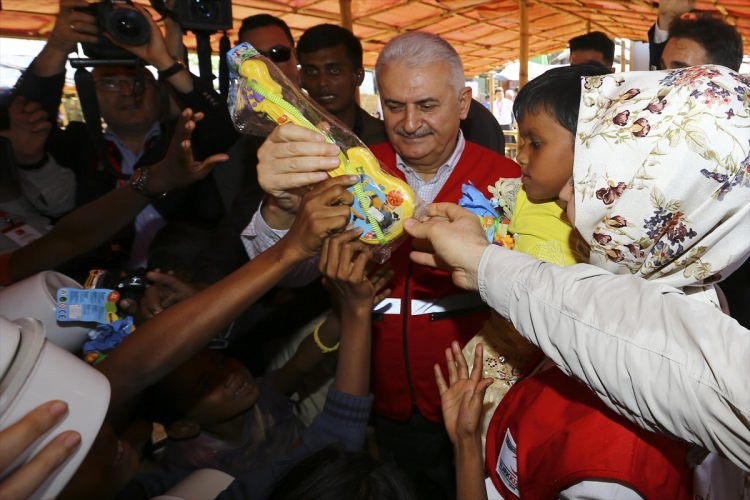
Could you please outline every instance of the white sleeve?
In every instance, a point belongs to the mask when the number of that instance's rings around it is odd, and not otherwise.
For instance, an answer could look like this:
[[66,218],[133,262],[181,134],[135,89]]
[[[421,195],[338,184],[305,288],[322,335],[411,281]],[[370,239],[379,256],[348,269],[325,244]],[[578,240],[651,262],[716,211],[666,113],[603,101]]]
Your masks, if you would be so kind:
[[263,218],[261,214],[262,202],[249,223],[241,233],[241,240],[250,259],[254,258],[258,255],[274,245],[286,235],[287,230],[276,230],[270,227]]
[[653,43],[665,43],[669,38],[669,33],[668,29],[663,29],[659,26],[658,21],[653,24],[654,28]]
[[48,155],[46,163],[40,168],[29,169],[17,168],[16,170],[22,194],[41,214],[52,218],[61,216],[75,208],[76,188],[76,181],[74,172],[70,169],[60,166],[52,156]]
[[566,500],[643,500],[643,497],[629,487],[619,483],[614,482],[592,481],[582,481],[558,493],[555,499]]
[[[263,218],[261,212],[261,207],[258,207],[250,222],[241,233],[240,237],[248,255],[251,260],[274,245],[284,237],[288,231],[274,229],[269,226]],[[301,263],[282,279],[278,284],[282,286],[286,286],[295,287],[304,286],[320,276],[317,266],[318,258],[313,258]]]
[[750,469],[750,390],[748,364],[750,357],[750,332],[713,306],[688,298],[676,289],[632,276],[616,276],[593,266],[582,264],[564,268],[541,262],[529,256],[492,245],[485,250],[478,269],[480,294],[490,306],[512,322],[523,336],[538,346],[563,370],[589,386],[608,407],[645,429],[673,435],[723,455],[745,469]]

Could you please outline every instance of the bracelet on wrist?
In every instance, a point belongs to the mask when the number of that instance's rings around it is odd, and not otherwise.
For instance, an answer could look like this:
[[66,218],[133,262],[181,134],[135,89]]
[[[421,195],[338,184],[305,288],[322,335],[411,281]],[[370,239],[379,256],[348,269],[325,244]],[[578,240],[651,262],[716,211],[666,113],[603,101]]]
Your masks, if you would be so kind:
[[172,65],[165,69],[157,71],[160,80],[165,80],[175,75],[181,71],[186,69],[186,66],[182,63],[176,60]]
[[325,354],[338,350],[341,342],[338,342],[334,345],[329,347],[329,346],[324,345],[320,339],[319,334],[321,327],[325,324],[325,320],[316,325],[313,331],[313,340],[321,352]]
[[149,191],[146,186],[150,173],[150,169],[147,167],[140,167],[135,169],[128,183],[130,187],[140,194],[148,198],[153,200],[165,197],[167,192],[154,193]]

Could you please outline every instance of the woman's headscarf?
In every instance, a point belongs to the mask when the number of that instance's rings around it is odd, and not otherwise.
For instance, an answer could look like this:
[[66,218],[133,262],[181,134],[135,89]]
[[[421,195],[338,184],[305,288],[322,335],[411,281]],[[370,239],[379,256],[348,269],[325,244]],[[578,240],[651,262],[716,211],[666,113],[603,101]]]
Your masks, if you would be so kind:
[[659,280],[678,288],[707,284],[723,278],[743,262],[750,251],[750,80],[729,69],[718,66],[699,66],[672,71],[640,72],[591,77],[584,80],[575,148],[574,177],[577,229],[591,247],[590,263],[619,274],[630,273],[652,280]]

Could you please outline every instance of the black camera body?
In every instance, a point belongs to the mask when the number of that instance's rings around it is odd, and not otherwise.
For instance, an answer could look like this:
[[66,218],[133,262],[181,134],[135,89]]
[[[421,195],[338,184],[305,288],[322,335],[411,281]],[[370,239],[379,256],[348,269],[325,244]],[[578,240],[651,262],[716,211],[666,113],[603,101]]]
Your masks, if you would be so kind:
[[[150,40],[151,28],[149,21],[140,11],[135,8],[130,0],[104,0],[98,3],[94,3],[80,10],[93,15],[102,33],[107,33],[113,40],[126,45],[139,46],[145,44]],[[97,44],[82,44],[83,50],[88,57],[96,59],[134,59],[133,55],[126,50],[115,45],[102,34]]]
[[232,28],[232,7],[231,0],[176,0],[172,10],[167,9],[163,0],[151,0],[151,4],[159,13],[173,17],[184,30],[190,30],[194,32],[213,32],[227,30]]

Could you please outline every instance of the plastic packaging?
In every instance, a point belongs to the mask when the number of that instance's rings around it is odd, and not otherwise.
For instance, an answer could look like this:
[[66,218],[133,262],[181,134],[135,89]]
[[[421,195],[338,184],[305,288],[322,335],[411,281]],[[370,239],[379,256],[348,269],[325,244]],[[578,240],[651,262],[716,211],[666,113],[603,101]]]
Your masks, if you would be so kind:
[[[328,141],[339,146],[341,150],[339,167],[328,173],[332,176],[355,174],[360,176],[360,181],[349,189],[355,196],[350,223],[354,226],[363,228],[362,242],[381,246],[377,253],[381,261],[386,259],[403,234],[403,224],[406,219],[413,216],[417,203],[416,194],[406,182],[388,173],[360,139],[338,121],[309,99],[293,84],[288,80],[278,68],[249,44],[243,43],[231,49],[227,55],[230,71],[229,109],[236,128],[244,134],[266,135],[278,125],[290,122],[321,133]],[[327,122],[325,131],[315,125]]]

